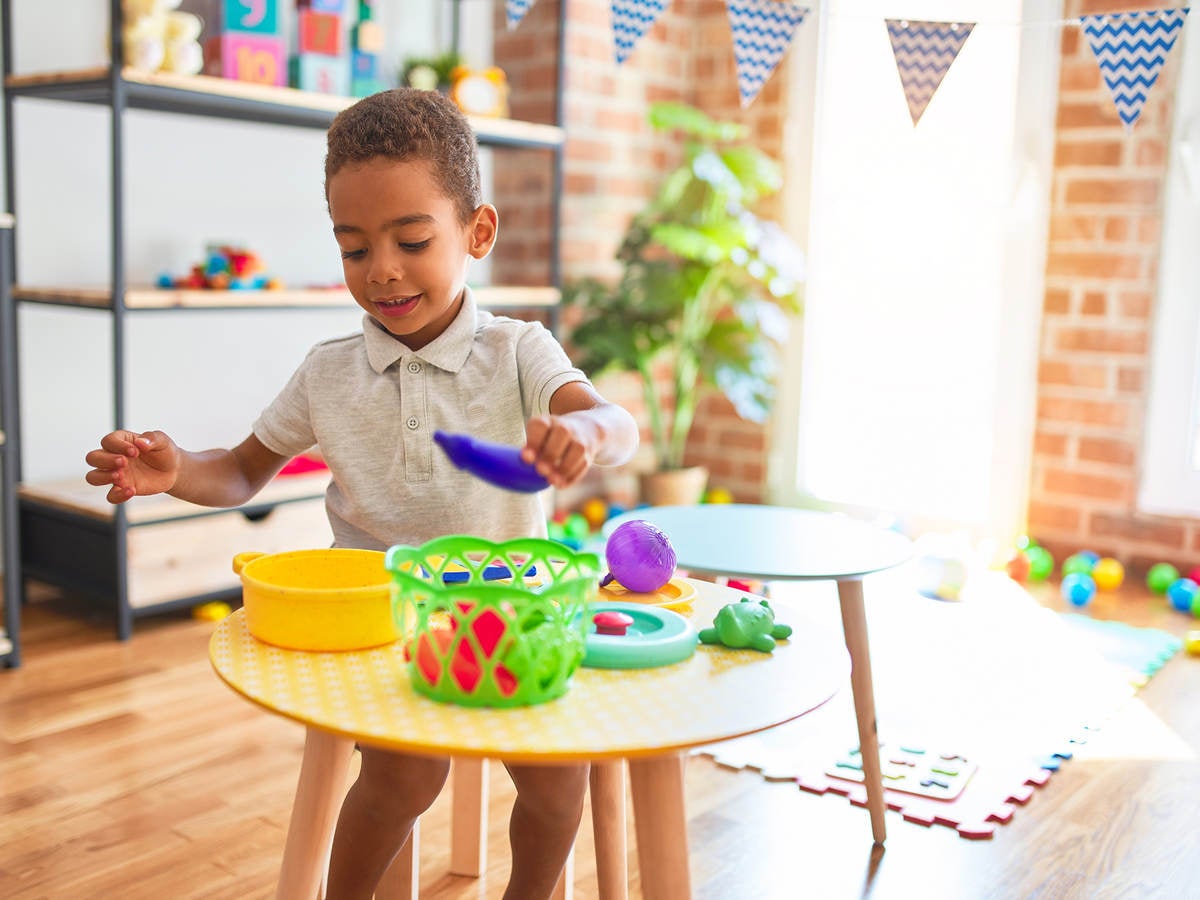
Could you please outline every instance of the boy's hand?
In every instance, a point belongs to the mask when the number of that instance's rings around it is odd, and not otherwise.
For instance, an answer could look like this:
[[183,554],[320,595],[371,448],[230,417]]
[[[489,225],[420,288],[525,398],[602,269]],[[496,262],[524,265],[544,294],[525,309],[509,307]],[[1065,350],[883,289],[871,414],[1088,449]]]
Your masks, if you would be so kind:
[[586,421],[569,416],[538,416],[529,420],[526,425],[526,442],[520,457],[527,463],[534,464],[538,472],[557,488],[570,487],[581,479],[593,462],[595,437],[589,428],[584,427]]
[[162,493],[171,490],[178,478],[181,452],[174,442],[162,431],[152,431],[139,434],[127,431],[115,431],[101,438],[101,448],[88,453],[84,459],[92,469],[84,476],[89,484],[100,486],[111,485],[106,498],[111,503],[122,503],[134,496]]

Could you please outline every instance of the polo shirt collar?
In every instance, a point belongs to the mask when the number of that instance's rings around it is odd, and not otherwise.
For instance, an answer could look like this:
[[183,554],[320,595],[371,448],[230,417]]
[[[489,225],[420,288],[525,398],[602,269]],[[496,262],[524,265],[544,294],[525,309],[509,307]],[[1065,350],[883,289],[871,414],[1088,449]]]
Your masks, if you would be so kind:
[[463,302],[458,314],[443,333],[420,350],[412,350],[398,340],[370,315],[364,315],[363,329],[368,360],[373,370],[378,374],[382,374],[407,354],[451,373],[457,373],[465,363],[470,353],[476,331],[477,307],[471,289],[465,286]]

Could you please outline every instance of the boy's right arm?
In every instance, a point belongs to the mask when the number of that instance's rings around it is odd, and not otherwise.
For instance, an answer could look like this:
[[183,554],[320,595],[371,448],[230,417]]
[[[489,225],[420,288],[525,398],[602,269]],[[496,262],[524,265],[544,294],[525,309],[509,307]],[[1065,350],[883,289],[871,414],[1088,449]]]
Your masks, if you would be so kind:
[[247,502],[286,465],[287,458],[271,451],[252,434],[234,448],[193,452],[180,449],[169,436],[160,431],[140,433],[115,431],[102,438],[100,448],[90,452],[84,457],[91,469],[85,476],[88,483],[99,486],[110,485],[107,498],[112,503],[122,503],[134,496],[166,493],[189,502],[212,507],[232,507]]

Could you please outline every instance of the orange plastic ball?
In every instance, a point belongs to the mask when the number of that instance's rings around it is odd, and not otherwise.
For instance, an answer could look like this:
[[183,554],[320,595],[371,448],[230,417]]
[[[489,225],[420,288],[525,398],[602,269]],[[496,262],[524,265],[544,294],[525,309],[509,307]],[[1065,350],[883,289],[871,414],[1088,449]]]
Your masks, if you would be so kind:
[[1020,583],[1024,583],[1028,580],[1031,568],[1031,564],[1028,558],[1024,552],[1017,552],[1006,564],[1006,570],[1009,576],[1015,581]]

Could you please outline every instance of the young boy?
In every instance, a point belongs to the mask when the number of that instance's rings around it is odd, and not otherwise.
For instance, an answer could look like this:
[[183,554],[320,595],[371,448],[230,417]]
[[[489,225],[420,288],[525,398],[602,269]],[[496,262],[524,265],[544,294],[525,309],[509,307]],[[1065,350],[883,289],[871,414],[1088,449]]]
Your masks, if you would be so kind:
[[[505,492],[456,469],[432,442],[433,431],[465,432],[490,441],[522,446],[522,456],[559,489],[578,482],[590,465],[617,465],[630,459],[638,443],[637,426],[628,412],[603,400],[544,327],[479,311],[465,280],[469,260],[485,258],[497,238],[498,211],[481,200],[476,139],[456,106],[435,92],[393,90],[367,97],[338,115],[329,131],[324,186],[347,286],[365,315],[361,333],[318,343],[238,447],[197,452],[183,450],[162,432],[110,432],[87,457],[89,484],[108,487],[109,502],[162,492],[196,503],[223,507],[243,504],[276,475],[289,458],[317,444],[332,472],[326,507],[337,547],[384,549],[394,544],[418,545],[440,535],[462,533],[498,540],[546,533],[538,495]],[[448,759],[410,756],[362,746],[361,773],[345,800],[336,829],[328,880],[328,900],[369,898],[418,817],[437,797],[448,773]],[[548,897],[560,875],[580,820],[588,766],[507,766],[518,792],[509,827],[513,862],[506,900]]]

